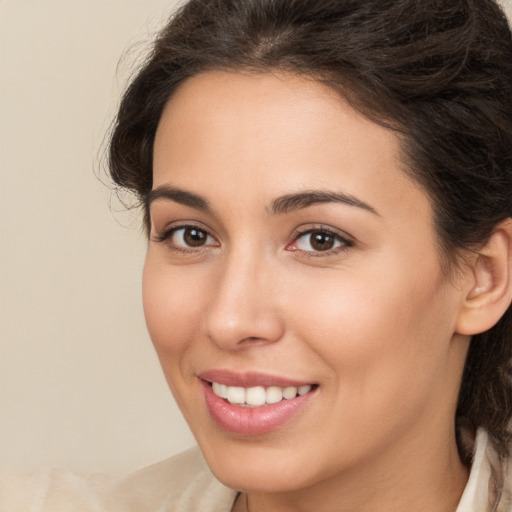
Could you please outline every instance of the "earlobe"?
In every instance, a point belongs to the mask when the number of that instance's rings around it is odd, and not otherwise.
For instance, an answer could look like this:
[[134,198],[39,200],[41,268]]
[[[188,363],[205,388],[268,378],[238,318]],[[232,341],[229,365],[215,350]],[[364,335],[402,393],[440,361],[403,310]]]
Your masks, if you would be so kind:
[[463,303],[456,326],[456,333],[467,335],[474,335],[488,330],[496,324],[512,302],[512,219],[507,219],[498,225],[484,246],[478,250],[467,274],[469,286],[469,291],[463,299]]

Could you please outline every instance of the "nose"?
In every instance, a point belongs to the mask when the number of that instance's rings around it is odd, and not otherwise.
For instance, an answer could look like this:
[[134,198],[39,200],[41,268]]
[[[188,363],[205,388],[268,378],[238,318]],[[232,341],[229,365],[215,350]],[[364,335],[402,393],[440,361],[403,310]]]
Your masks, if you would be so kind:
[[215,284],[215,289],[209,302],[204,319],[206,335],[215,344],[225,350],[238,350],[260,344],[267,344],[277,342],[284,334],[284,323],[277,302],[279,284],[275,277],[276,272],[261,258],[245,255],[238,258],[234,256],[224,262],[219,270]]

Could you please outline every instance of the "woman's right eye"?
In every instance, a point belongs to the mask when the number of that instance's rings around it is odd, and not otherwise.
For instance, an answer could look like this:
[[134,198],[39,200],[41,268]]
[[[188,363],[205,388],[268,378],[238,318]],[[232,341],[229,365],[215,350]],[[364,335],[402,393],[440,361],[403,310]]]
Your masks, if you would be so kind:
[[193,226],[181,226],[183,227],[172,228],[156,238],[158,241],[165,242],[173,248],[179,250],[191,250],[211,246],[219,246],[218,242],[206,230]]

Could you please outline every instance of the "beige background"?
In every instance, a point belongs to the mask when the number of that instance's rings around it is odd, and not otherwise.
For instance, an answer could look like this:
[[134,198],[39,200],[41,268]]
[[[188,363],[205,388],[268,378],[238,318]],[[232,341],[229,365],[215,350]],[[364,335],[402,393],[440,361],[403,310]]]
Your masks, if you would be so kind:
[[132,48],[125,61],[131,64],[157,26],[177,2],[158,0],[0,0],[0,335],[0,473],[43,466],[63,466],[79,471],[97,470],[117,473],[157,461],[194,443],[169,393],[145,329],[140,296],[140,278],[145,242],[136,217],[109,211],[110,190],[94,176],[99,173],[98,153],[130,66],[116,67],[122,53]]
[[[0,0],[0,443],[0,473],[50,466],[63,466],[79,472],[101,471],[117,474],[160,460],[193,444],[193,440],[170,395],[145,330],[140,297],[140,277],[145,244],[136,215],[109,211],[110,190],[94,176],[101,173],[98,156],[103,138],[133,61],[176,2],[159,0]],[[130,47],[131,51],[116,71],[119,56]],[[506,0],[508,13],[512,15],[512,0]]]

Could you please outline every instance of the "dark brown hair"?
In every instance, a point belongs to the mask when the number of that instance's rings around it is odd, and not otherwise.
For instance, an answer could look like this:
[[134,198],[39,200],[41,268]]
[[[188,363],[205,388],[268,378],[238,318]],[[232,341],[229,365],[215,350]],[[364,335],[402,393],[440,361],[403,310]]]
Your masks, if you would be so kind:
[[[402,139],[407,172],[425,189],[432,201],[441,254],[452,265],[459,253],[484,243],[500,221],[512,216],[512,37],[504,13],[493,0],[190,0],[174,15],[156,39],[147,61],[127,89],[120,106],[109,148],[109,167],[116,185],[134,191],[143,205],[152,186],[152,158],[154,137],[164,105],[184,80],[209,69],[251,72],[281,71],[304,75],[330,85],[367,117],[397,131]],[[512,314],[510,308],[492,330],[473,337],[462,382],[456,420],[473,428],[481,426],[487,429],[503,456],[511,437],[507,426],[512,415]]]

